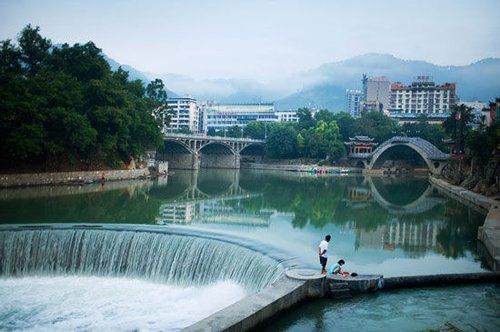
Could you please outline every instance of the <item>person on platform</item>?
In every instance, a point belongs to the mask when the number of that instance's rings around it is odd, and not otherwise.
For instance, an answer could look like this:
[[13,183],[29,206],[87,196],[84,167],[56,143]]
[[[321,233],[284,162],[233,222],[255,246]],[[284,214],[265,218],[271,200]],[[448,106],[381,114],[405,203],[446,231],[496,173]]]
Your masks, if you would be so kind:
[[326,267],[328,255],[328,245],[331,239],[331,235],[326,235],[324,240],[321,241],[319,245],[319,255],[320,263],[322,267],[322,271],[321,272],[322,274],[326,274]]
[[339,274],[341,273],[341,268],[345,263],[346,262],[342,259],[340,259],[336,264],[332,265],[328,271],[328,275]]

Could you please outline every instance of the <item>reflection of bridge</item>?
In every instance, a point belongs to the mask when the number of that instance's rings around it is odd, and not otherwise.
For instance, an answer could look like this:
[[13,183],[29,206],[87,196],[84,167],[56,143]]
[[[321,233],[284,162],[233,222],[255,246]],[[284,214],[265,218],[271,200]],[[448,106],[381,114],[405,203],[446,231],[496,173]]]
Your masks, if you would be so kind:
[[445,202],[447,199],[433,195],[433,187],[429,184],[423,192],[414,200],[405,204],[395,204],[390,202],[383,196],[370,176],[366,176],[363,181],[363,186],[353,186],[349,187],[349,198],[346,200],[349,206],[354,209],[360,209],[369,208],[369,206],[373,201],[377,203],[392,215],[414,215],[424,213]]
[[253,211],[248,211],[243,207],[246,201],[262,196],[262,193],[249,193],[239,185],[239,172],[228,170],[208,170],[201,172],[178,171],[176,179],[183,179],[184,186],[182,190],[169,195],[160,206],[159,216],[157,223],[162,224],[175,223],[179,224],[200,223],[213,223],[234,224],[253,226],[268,226],[270,217],[273,212],[257,209]]
[[263,151],[264,140],[260,140],[241,138],[214,137],[201,135],[189,135],[173,133],[167,133],[164,137],[164,145],[163,149],[159,154],[159,158],[169,162],[169,168],[174,169],[197,169],[201,167],[212,168],[240,168],[240,156],[243,154],[254,154],[259,151]]
[[433,188],[430,184],[422,194],[415,200],[407,204],[403,205],[399,205],[393,204],[388,201],[381,195],[373,181],[371,177],[367,177],[366,180],[370,187],[371,192],[374,199],[379,204],[392,214],[395,215],[420,214],[430,210],[440,204],[442,204],[446,201],[444,198],[432,196]]
[[350,153],[349,158],[362,162],[365,169],[369,170],[373,169],[376,162],[386,151],[397,146],[405,146],[414,150],[420,155],[428,167],[429,170],[434,174],[440,174],[446,165],[449,158],[449,155],[441,151],[435,146],[429,142],[419,137],[406,137],[396,136],[386,141],[380,145],[372,153]]

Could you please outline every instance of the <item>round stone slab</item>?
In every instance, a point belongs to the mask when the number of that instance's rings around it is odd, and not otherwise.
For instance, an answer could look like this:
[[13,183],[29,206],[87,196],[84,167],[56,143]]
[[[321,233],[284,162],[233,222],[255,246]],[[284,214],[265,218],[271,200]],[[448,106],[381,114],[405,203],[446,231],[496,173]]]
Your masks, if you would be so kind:
[[315,270],[309,269],[290,269],[292,270],[287,270],[285,273],[287,277],[294,279],[301,280],[309,280],[325,278],[325,275],[324,275],[319,272]]

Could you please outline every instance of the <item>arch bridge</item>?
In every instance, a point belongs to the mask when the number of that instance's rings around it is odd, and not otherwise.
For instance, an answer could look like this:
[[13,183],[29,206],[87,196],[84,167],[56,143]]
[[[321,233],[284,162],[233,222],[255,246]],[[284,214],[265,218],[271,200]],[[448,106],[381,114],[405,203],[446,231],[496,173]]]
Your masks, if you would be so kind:
[[435,175],[439,175],[447,164],[450,158],[449,154],[444,153],[431,143],[426,140],[419,137],[410,137],[396,136],[382,143],[371,153],[350,153],[348,158],[361,162],[366,170],[372,170],[378,159],[388,150],[397,146],[405,146],[411,148],[420,155],[426,164],[430,172]]
[[264,140],[241,138],[234,138],[199,135],[192,135],[173,133],[168,133],[164,135],[164,147],[157,155],[157,159],[166,160],[169,164],[169,168],[174,169],[187,169],[212,168],[231,168],[235,169],[240,168],[240,158],[242,154],[253,154],[262,152],[265,144]]

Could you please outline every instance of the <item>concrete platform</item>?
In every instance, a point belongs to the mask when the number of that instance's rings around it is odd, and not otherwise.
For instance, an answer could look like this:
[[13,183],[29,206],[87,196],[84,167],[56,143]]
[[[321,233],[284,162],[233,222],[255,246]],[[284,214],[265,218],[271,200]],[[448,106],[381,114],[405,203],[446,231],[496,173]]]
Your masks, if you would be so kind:
[[375,291],[381,287],[383,275],[359,275],[355,277],[349,276],[343,276],[338,274],[336,275],[331,275],[327,277],[329,283],[337,283],[341,284],[345,283],[352,293],[360,293],[372,291]]

